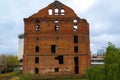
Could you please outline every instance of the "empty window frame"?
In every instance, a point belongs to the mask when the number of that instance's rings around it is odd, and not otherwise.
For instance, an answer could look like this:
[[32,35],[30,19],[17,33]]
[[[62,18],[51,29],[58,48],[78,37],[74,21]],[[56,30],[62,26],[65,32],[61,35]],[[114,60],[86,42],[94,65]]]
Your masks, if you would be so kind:
[[61,11],[61,15],[65,15],[65,10],[63,9],[61,9],[60,13]]
[[51,53],[56,53],[56,45],[51,45]]
[[36,46],[35,48],[35,52],[39,52],[39,46]]
[[76,25],[73,26],[74,31],[78,31],[78,26]]
[[48,10],[48,15],[52,15],[53,14],[53,10],[51,9]]
[[39,63],[39,57],[35,57],[35,63]]
[[78,46],[74,46],[74,52],[77,53],[78,53]]
[[59,13],[59,9],[57,7],[55,10],[55,15],[58,15]]
[[40,30],[40,26],[38,25],[36,25],[36,31],[39,31]]
[[74,57],[74,60],[75,66],[79,65],[79,58],[78,57]]
[[74,43],[78,43],[78,36],[74,36]]
[[55,72],[59,72],[59,68],[55,68],[55,70],[54,68]]
[[39,74],[39,69],[37,68],[35,68],[35,74]]
[[55,25],[55,31],[58,31],[59,30],[59,26],[57,25]]

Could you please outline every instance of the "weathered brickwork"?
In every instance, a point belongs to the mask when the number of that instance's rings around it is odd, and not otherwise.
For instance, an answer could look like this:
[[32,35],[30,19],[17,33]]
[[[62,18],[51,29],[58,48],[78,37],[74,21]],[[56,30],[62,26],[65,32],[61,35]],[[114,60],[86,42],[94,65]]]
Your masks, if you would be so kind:
[[84,74],[87,67],[91,66],[90,44],[89,35],[89,23],[84,19],[79,18],[71,8],[70,8],[58,1],[54,1],[54,2],[50,4],[46,7],[38,12],[39,13],[34,14],[28,18],[25,18],[24,21],[24,26],[25,24],[24,31],[24,46],[23,65],[23,72],[24,74],[28,73],[35,74],[77,74],[81,75]]

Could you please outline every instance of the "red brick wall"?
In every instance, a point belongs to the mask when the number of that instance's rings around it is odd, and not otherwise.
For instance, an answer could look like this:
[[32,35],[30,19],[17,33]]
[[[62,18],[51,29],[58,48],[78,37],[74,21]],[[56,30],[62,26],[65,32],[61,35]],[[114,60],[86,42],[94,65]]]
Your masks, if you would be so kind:
[[[77,57],[79,58],[79,65],[78,63],[79,69],[79,74],[83,74],[85,73],[85,69],[91,65],[90,47],[89,34],[89,26],[88,22],[84,19],[80,19],[74,12],[73,10],[68,7],[57,1],[55,1],[37,13],[29,17],[24,19],[25,26],[24,40],[24,47],[23,66],[23,73],[30,73],[34,74],[35,72],[35,70],[33,69],[38,68],[39,70],[39,74],[43,74],[47,73],[49,74],[55,73],[54,68],[59,68],[59,72],[56,73],[60,73],[65,73],[74,74],[75,70],[74,68],[75,66],[74,57],[78,56]],[[55,14],[54,12],[53,15],[52,15],[48,15],[48,11],[49,9],[53,9],[53,12],[56,6],[55,4],[59,5],[57,6],[59,10],[64,9],[65,11],[64,15],[60,15],[60,12],[58,15],[54,15]],[[64,64],[59,64],[55,57],[60,56],[58,55],[63,55]],[[56,45],[56,53],[51,53],[51,45]],[[38,56],[39,58],[39,64],[35,64],[35,56]],[[74,36],[78,36],[78,43],[74,43]],[[78,53],[75,53],[74,50],[74,46],[78,46]],[[78,30],[76,31],[74,31],[73,26],[76,25],[78,26]],[[39,46],[39,52],[35,52],[35,47],[38,46]],[[38,31],[36,31],[36,25],[38,25],[40,26],[40,30]],[[55,31],[55,25],[57,25],[59,26],[59,30],[57,31]],[[73,20],[77,20],[77,23],[74,23]],[[55,22],[56,20],[60,22],[56,24]]]

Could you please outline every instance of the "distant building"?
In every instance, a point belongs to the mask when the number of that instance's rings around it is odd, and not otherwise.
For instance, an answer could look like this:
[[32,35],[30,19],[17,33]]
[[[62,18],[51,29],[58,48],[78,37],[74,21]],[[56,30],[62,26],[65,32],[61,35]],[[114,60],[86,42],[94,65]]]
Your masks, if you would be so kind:
[[104,55],[100,54],[102,55],[96,54],[92,54],[91,62],[92,66],[101,65],[105,64],[104,63]]
[[98,49],[97,51],[97,55],[104,55],[105,53],[105,49]]
[[54,1],[54,2],[50,4],[46,7],[41,10],[37,13],[34,14],[28,18],[25,18],[24,21],[25,26],[24,27],[24,45],[23,64],[23,72],[24,74],[28,73],[35,74],[41,74],[39,75],[45,74],[56,75],[61,74],[59,75],[71,74],[75,74],[84,75],[87,68],[91,66],[91,59],[90,48],[89,29],[89,23],[84,19],[79,18],[73,10],[67,6],[58,1]]
[[17,56],[18,56],[19,60],[23,59],[24,46],[24,34],[23,33],[18,35],[19,41],[18,53]]

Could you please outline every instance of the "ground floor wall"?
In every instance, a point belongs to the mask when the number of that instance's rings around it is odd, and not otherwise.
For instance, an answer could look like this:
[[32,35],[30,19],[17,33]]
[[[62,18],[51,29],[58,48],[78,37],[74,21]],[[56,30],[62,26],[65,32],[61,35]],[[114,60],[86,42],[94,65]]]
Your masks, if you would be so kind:
[[86,67],[87,69],[90,65],[91,67],[90,55],[24,55],[23,62],[23,74],[29,73],[32,74],[77,74],[84,75],[86,71]]

